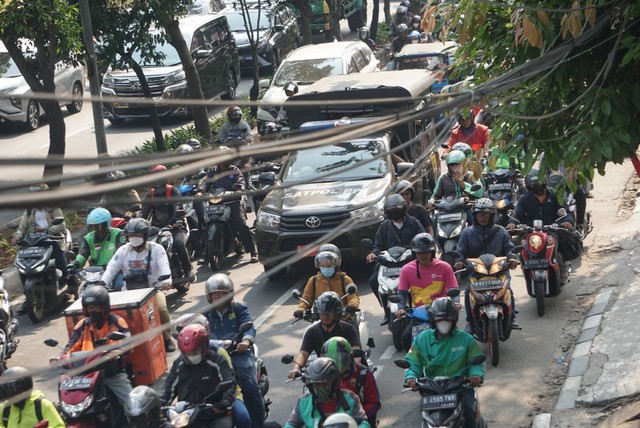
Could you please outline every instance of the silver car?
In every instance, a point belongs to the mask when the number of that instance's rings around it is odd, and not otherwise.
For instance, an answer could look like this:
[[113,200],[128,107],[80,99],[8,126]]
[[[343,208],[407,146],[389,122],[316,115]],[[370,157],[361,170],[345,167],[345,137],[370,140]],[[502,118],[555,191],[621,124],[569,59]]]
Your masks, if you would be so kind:
[[[39,126],[41,117],[44,112],[39,103],[31,98],[32,92],[29,86],[21,74],[17,66],[9,54],[4,44],[0,43],[0,121],[22,123],[26,130],[31,131],[36,130]],[[58,63],[55,67],[55,95],[61,99],[60,106],[66,106],[69,113],[73,114],[81,111],[83,105],[82,100],[71,101],[71,96],[81,97],[83,93],[83,87],[84,71],[82,67],[75,67],[70,64]]]

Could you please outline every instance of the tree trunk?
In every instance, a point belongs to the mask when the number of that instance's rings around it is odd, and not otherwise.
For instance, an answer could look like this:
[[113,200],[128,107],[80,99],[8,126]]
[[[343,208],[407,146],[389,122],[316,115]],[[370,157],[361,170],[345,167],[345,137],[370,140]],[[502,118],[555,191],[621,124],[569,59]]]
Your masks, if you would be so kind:
[[156,148],[158,152],[165,152],[166,148],[160,122],[155,104],[153,100],[153,97],[149,87],[148,82],[140,65],[135,60],[131,59],[129,61],[129,66],[133,69],[137,76],[143,90],[144,97],[150,100],[149,111],[156,144]]
[[340,21],[342,17],[341,6],[340,0],[327,0],[329,6],[331,18],[331,31],[334,39],[339,41],[343,40],[340,28]]
[[[66,144],[66,126],[62,110],[58,102],[54,101],[41,101],[42,107],[49,121],[49,137],[50,141],[48,153],[48,158],[62,158],[65,156]],[[45,163],[43,174],[43,181],[47,183],[51,188],[59,187],[61,180],[48,181],[47,177],[60,176],[63,174],[63,165],[53,165]]]
[[384,4],[383,9],[384,7],[385,23],[389,26],[392,22],[392,16],[390,6],[390,0],[384,0]]
[[300,14],[300,29],[302,33],[303,39],[302,44],[304,45],[312,43],[311,20],[311,9],[308,0],[293,0],[293,4],[298,10]]
[[372,17],[371,23],[370,26],[370,38],[375,41],[377,37],[377,31],[379,16],[379,0],[373,0]]
[[[186,76],[187,84],[188,98],[199,100],[204,100],[204,96],[202,90],[198,72],[188,47],[180,30],[178,21],[174,20],[167,23],[164,27],[169,37],[169,42],[176,50],[180,58]],[[193,118],[195,128],[199,135],[204,136],[209,144],[213,144],[213,138],[209,121],[207,109],[205,105],[194,105],[190,107]]]

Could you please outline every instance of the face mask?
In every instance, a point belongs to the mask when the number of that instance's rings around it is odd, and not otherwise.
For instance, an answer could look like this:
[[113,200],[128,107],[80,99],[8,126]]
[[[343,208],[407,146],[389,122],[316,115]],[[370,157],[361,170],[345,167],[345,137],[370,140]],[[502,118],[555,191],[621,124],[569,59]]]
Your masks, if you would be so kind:
[[189,363],[193,365],[196,365],[202,362],[203,358],[204,357],[200,354],[196,355],[190,356],[185,356]]
[[321,267],[320,270],[321,274],[326,277],[328,278],[334,275],[335,271],[335,268],[329,268]]
[[418,44],[419,42],[419,40],[417,39],[412,39],[411,42],[413,44]]
[[140,237],[131,237],[130,236],[129,241],[133,247],[139,247],[143,245],[144,243],[144,238]]
[[94,323],[98,325],[102,325],[104,321],[104,317],[102,313],[103,312],[89,312],[89,316]]
[[399,220],[403,218],[404,217],[404,213],[402,210],[394,209],[395,210],[390,210],[387,212],[387,216],[392,220]]
[[530,187],[533,193],[539,196],[543,194],[544,194],[546,187],[545,185],[540,184],[536,184]]
[[443,335],[447,335],[451,330],[452,326],[452,322],[450,321],[440,321],[436,322],[436,327],[439,333]]
[[314,384],[313,389],[314,395],[320,403],[326,403],[332,400],[335,394],[333,393],[331,385],[319,384]]

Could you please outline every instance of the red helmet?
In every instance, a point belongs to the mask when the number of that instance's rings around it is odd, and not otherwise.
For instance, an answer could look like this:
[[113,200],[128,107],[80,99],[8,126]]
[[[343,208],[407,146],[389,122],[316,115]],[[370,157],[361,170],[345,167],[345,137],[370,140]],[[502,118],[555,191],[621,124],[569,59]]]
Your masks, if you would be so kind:
[[177,339],[178,347],[186,361],[193,364],[198,364],[206,354],[209,348],[209,336],[206,328],[200,324],[189,324],[182,329],[179,334]]
[[158,172],[167,170],[167,168],[165,165],[161,165],[159,164],[152,167],[151,166],[150,172]]

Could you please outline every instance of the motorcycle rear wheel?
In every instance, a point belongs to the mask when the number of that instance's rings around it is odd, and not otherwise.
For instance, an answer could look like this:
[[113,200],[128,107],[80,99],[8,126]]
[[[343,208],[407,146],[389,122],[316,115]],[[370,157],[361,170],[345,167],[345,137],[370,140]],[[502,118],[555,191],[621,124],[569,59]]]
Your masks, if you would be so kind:
[[498,365],[499,361],[499,340],[498,319],[493,319],[495,320],[490,320],[489,329],[489,335],[488,339],[491,357],[491,362],[494,367]]
[[391,330],[393,341],[394,346],[398,352],[403,352],[402,335],[406,326],[406,322],[402,319],[397,319],[399,320],[392,319],[391,323]]
[[44,290],[42,286],[32,289],[26,297],[26,304],[27,314],[30,320],[35,324],[40,322],[44,318],[45,310],[45,305]]
[[545,289],[544,285],[545,285],[543,281],[535,281],[534,286],[536,301],[537,312],[540,317],[544,316],[545,312]]

